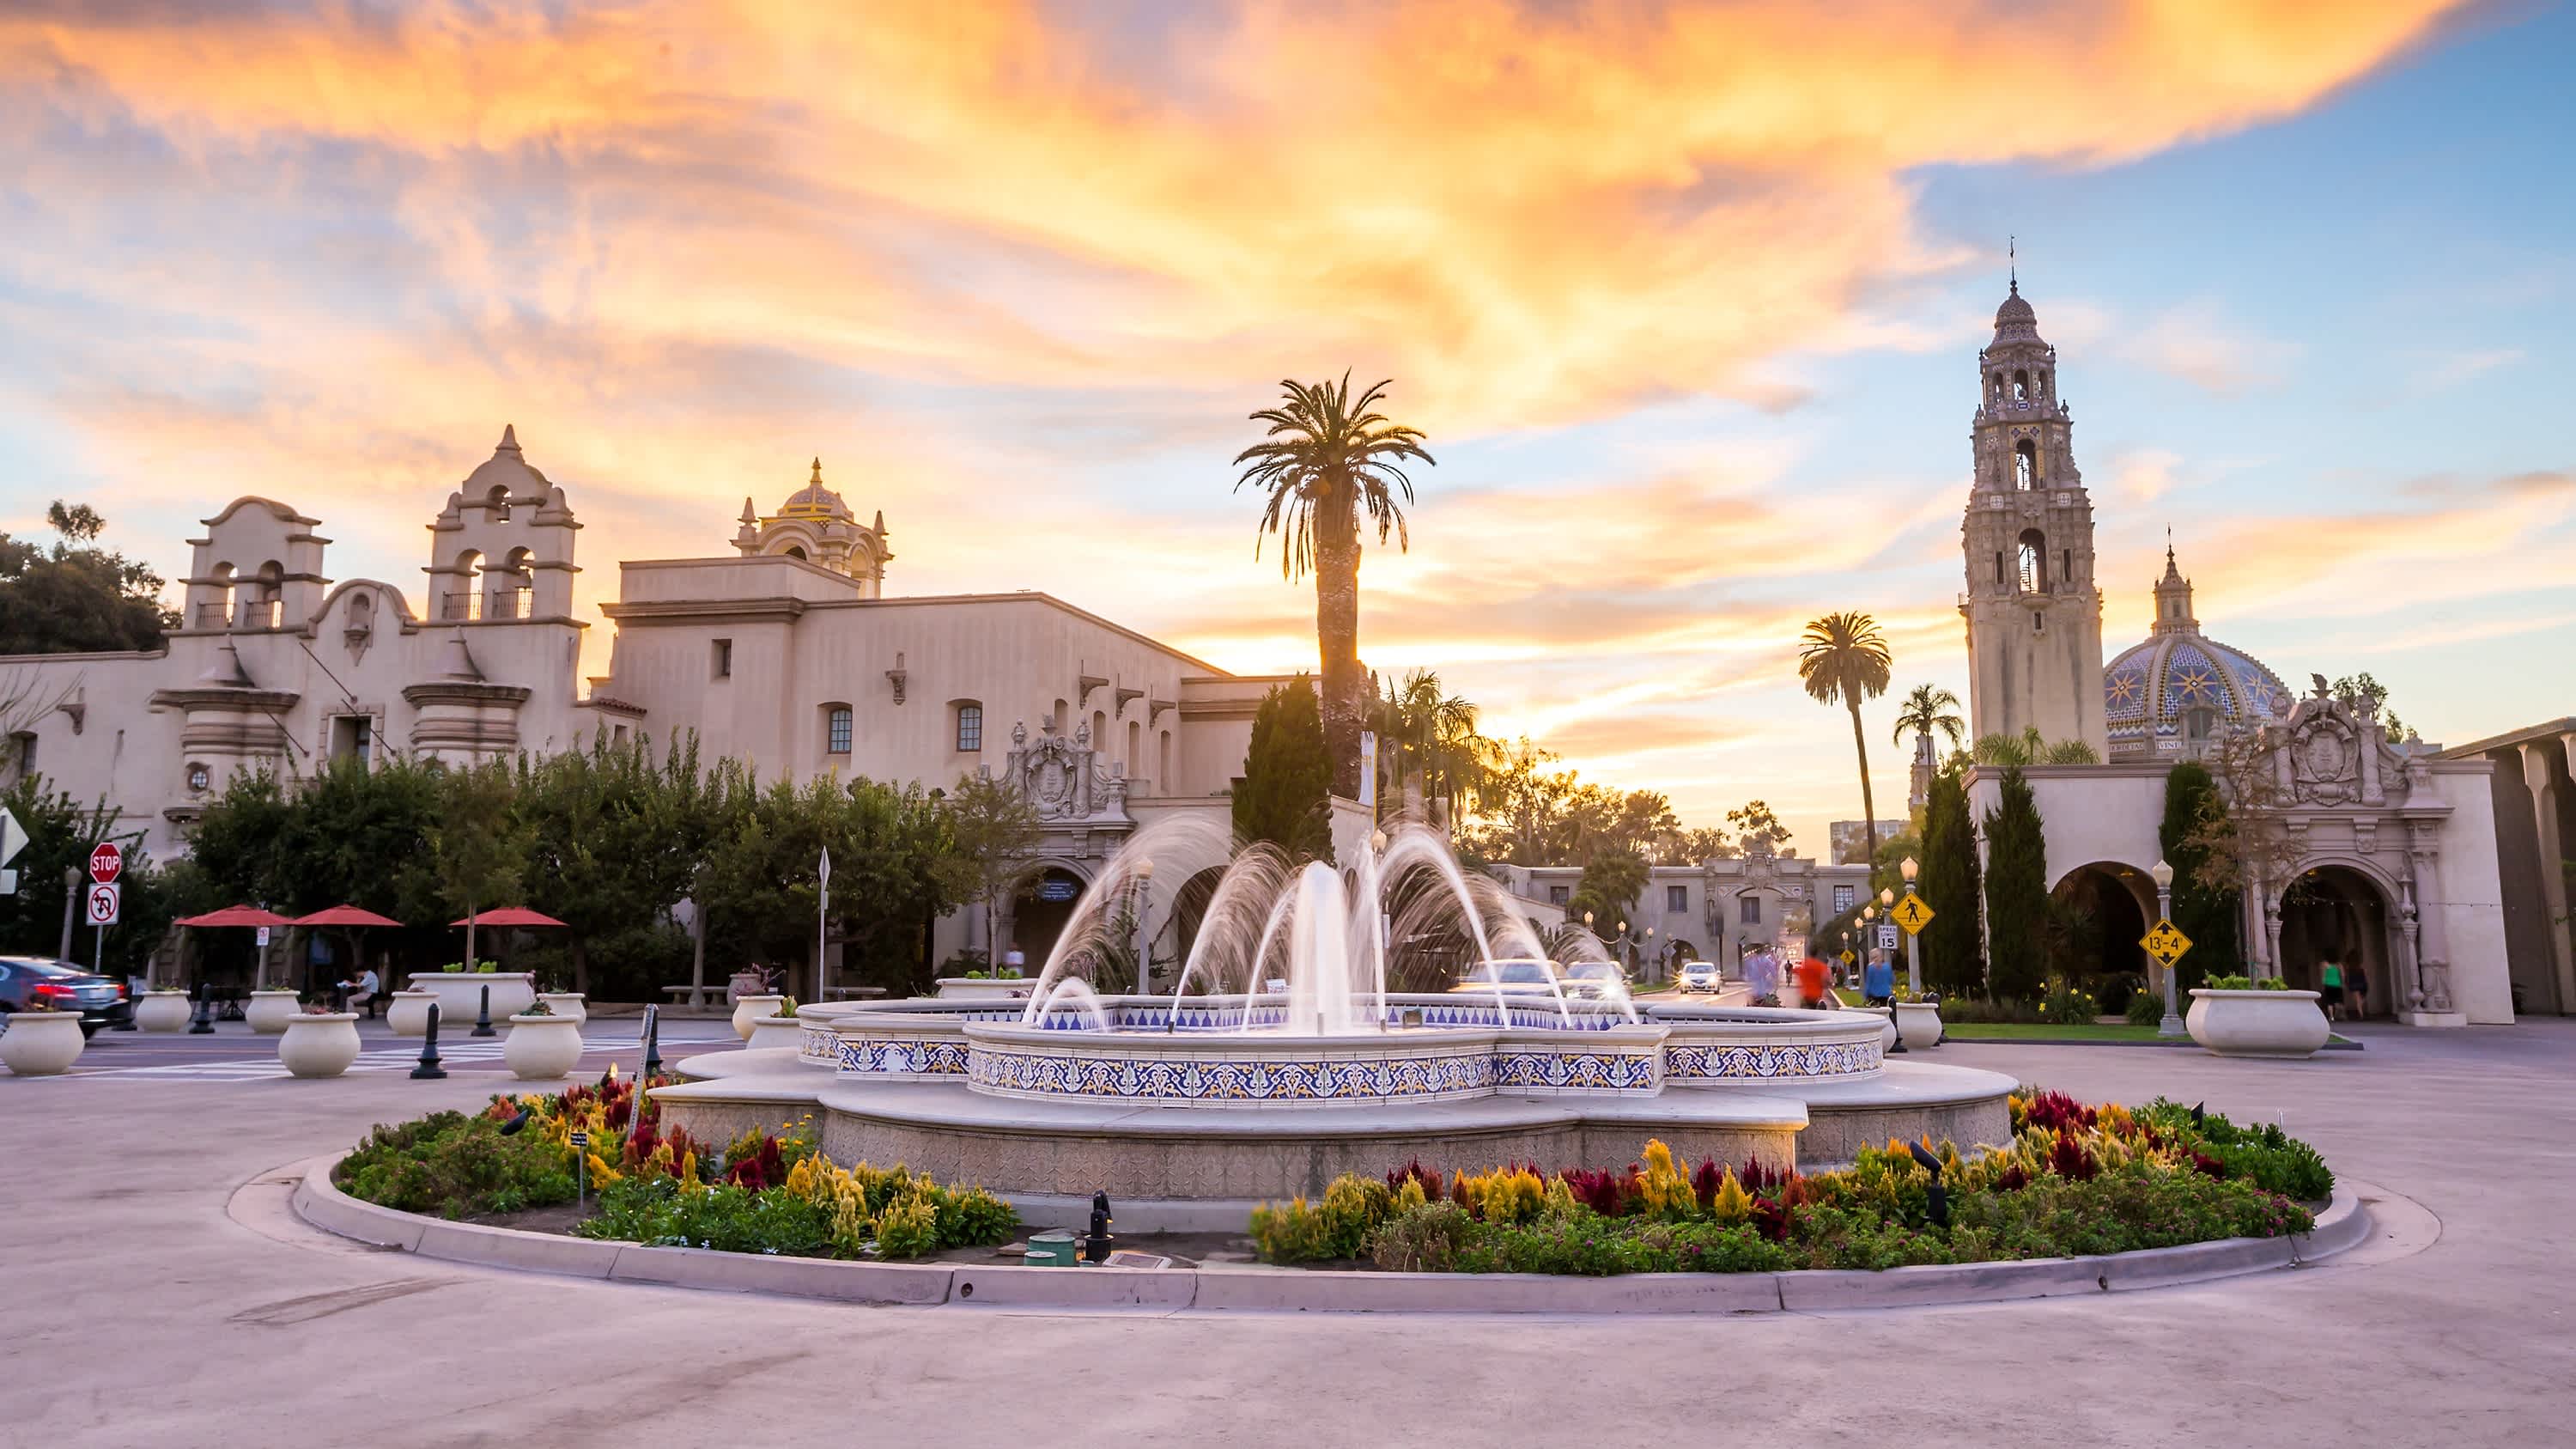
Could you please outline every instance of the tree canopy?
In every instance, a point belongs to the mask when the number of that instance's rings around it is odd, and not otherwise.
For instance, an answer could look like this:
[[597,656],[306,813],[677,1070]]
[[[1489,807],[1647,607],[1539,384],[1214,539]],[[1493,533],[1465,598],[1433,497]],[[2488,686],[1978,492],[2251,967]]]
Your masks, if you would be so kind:
[[1985,895],[1988,948],[1987,986],[1993,998],[2018,1000],[2034,998],[2044,989],[2048,896],[2044,827],[2033,793],[2019,766],[2007,766],[2002,773],[1998,806],[1985,815],[1984,828],[1988,846]]
[[165,631],[178,626],[177,613],[159,600],[165,581],[146,565],[100,545],[106,520],[88,505],[57,500],[49,506],[46,517],[59,538],[48,548],[0,532],[0,655],[152,650],[161,646]]
[[1933,777],[1927,797],[1923,861],[1918,889],[1935,915],[1920,937],[1926,983],[1948,994],[1975,993],[1985,985],[1985,965],[1979,928],[1982,890],[1976,837],[1961,775],[1946,769]]
[[1334,860],[1328,802],[1334,766],[1327,748],[1317,698],[1310,679],[1301,673],[1292,682],[1271,689],[1256,713],[1243,774],[1232,796],[1234,834],[1245,843],[1266,841],[1278,846],[1293,861]]

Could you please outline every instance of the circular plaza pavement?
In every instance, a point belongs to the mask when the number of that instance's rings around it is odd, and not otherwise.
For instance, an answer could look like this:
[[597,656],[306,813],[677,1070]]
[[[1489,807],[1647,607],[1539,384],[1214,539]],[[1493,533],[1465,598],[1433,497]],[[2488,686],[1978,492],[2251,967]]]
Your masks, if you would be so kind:
[[[2360,1028],[2367,1049],[2296,1063],[2223,1061],[2189,1050],[1950,1044],[1938,1060],[1993,1069],[2095,1100],[2201,1099],[2243,1121],[2277,1120],[2317,1144],[2340,1173],[2392,1192],[2372,1244],[2308,1268],[2191,1287],[1969,1307],[1677,1318],[1136,1314],[888,1309],[509,1273],[376,1250],[320,1233],[293,1218],[270,1169],[352,1144],[371,1123],[478,1104],[507,1081],[481,1053],[452,1049],[447,1081],[410,1082],[399,1043],[374,1037],[352,1076],[308,1083],[274,1074],[271,1040],[102,1035],[72,1077],[0,1081],[0,1337],[15,1368],[0,1385],[0,1445],[367,1443],[373,1445],[891,1442],[1374,1446],[1702,1440],[1905,1444],[2536,1444],[2560,1437],[2576,1356],[2566,1205],[2576,1194],[2576,1021],[2446,1033]],[[593,1021],[584,1071],[635,1063],[631,1023]],[[719,1023],[679,1023],[666,1034],[666,1055],[716,1043]]]

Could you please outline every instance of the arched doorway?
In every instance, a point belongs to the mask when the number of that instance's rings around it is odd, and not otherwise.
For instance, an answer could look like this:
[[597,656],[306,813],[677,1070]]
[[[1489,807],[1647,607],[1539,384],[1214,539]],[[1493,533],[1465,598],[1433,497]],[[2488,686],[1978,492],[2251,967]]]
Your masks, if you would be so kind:
[[[1197,872],[1184,883],[1173,899],[1167,925],[1170,936],[1169,949],[1175,962],[1186,963],[1195,947],[1215,892],[1223,876],[1223,866],[1211,866]],[[1204,982],[1192,982],[1195,989],[1204,992],[1217,989]]]
[[[2305,871],[2284,890],[2279,909],[2279,960],[2276,968],[2293,989],[2320,990],[2323,963],[2330,958],[2343,967],[2346,1009],[2354,1015],[2386,1016],[2394,1012],[2396,976],[2391,924],[2393,912],[2381,886],[2364,873],[2348,866],[2324,865]],[[2356,968],[2361,988],[2356,1001]]]
[[1026,879],[1016,895],[1012,917],[1011,944],[1023,953],[1026,971],[1034,976],[1052,951],[1086,885],[1078,875],[1061,866],[1048,866]]
[[2137,988],[2160,989],[2161,975],[2153,975],[2140,941],[2154,918],[2153,885],[2144,872],[2117,862],[2095,862],[2071,870],[2051,892],[2049,916],[2044,925],[2043,953],[2052,976],[2062,976],[2094,996],[2106,1012],[2119,1013]]

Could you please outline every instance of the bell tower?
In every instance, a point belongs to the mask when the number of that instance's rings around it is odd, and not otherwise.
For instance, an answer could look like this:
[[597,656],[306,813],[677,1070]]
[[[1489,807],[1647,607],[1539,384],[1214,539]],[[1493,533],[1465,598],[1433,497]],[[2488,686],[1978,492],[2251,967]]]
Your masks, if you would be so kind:
[[1994,339],[1979,353],[1980,404],[1973,417],[1974,484],[1962,524],[1967,590],[1961,599],[1971,663],[1971,712],[1974,735],[2019,734],[2034,726],[2049,743],[2079,739],[2107,759],[2099,589],[2096,585],[2092,509],[2071,449],[2071,412],[2057,395],[2057,352],[2040,337],[2031,305],[2019,295],[2016,275],[1995,319]]

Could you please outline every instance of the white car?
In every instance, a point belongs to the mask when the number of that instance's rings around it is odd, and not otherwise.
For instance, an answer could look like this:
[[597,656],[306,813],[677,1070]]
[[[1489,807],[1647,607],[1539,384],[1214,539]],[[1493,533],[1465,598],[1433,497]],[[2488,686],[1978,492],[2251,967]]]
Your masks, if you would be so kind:
[[1627,985],[1624,973],[1616,963],[1607,961],[1580,961],[1566,964],[1562,969],[1560,979],[1563,991],[1568,997],[1595,999],[1627,995]]
[[1498,990],[1505,995],[1554,995],[1558,990],[1553,962],[1529,958],[1488,960],[1472,969],[1460,983],[1451,989],[1453,993],[1491,994]]
[[1695,960],[1683,964],[1678,979],[1679,988],[1685,993],[1718,993],[1722,988],[1722,975],[1716,963],[1703,960]]

